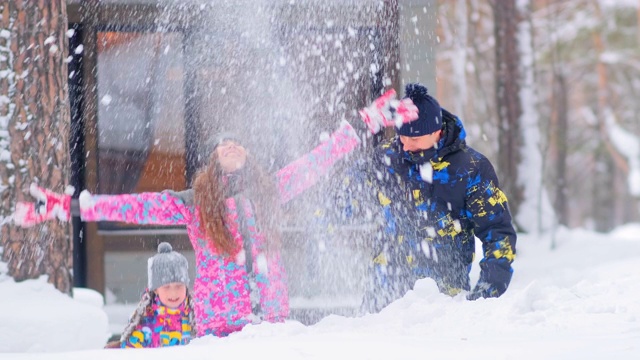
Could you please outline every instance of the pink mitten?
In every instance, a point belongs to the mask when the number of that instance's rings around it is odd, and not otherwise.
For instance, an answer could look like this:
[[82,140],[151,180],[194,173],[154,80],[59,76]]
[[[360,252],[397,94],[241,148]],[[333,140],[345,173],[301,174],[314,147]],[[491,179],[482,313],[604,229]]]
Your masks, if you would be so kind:
[[391,89],[378,98],[369,106],[363,109],[359,112],[363,120],[371,132],[371,133],[376,134],[385,127],[394,125],[399,128],[402,124],[410,122],[418,118],[418,109],[409,98],[397,100],[395,90]]
[[71,200],[71,196],[66,194],[59,194],[43,188],[41,188],[34,184],[30,185],[30,194],[36,199],[36,203],[30,202],[17,202],[15,211],[12,217],[15,224],[22,227],[30,227],[43,222],[57,218],[62,221],[68,221],[70,217]]

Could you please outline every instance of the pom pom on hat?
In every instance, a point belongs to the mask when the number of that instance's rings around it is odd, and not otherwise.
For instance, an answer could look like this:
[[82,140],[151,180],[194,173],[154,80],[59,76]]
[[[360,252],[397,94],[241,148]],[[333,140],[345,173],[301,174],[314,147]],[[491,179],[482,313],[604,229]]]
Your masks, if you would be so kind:
[[164,285],[172,283],[182,283],[188,286],[190,280],[188,272],[188,261],[183,255],[177,252],[173,251],[172,246],[166,242],[161,242],[158,246],[156,255],[148,259],[148,289],[153,291]]
[[424,86],[418,83],[411,83],[406,85],[405,90],[405,98],[410,98],[418,109],[418,119],[405,124],[396,132],[400,135],[412,137],[424,136],[435,132],[442,129],[443,125],[442,120],[442,110],[437,100],[428,94],[428,89]]
[[410,83],[405,86],[405,97],[408,97],[412,99],[412,101],[423,101],[427,98],[428,94],[428,89],[420,84],[414,83]]
[[173,251],[172,248],[172,247],[169,243],[165,242],[163,242],[158,245],[158,253],[169,253]]

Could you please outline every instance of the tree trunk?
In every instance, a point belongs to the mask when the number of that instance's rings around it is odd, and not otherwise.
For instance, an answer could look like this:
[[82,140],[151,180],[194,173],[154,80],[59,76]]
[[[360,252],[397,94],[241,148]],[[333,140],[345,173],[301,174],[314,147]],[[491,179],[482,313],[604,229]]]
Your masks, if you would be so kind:
[[555,170],[555,193],[554,206],[558,219],[558,223],[569,227],[569,209],[568,204],[569,200],[568,196],[567,165],[568,150],[567,146],[568,138],[568,124],[569,110],[568,91],[566,77],[562,72],[558,71],[554,75],[552,79],[553,83],[551,105],[552,103],[552,114],[551,118],[552,126],[550,133],[554,155],[553,157]]
[[455,19],[457,27],[456,31],[453,35],[454,55],[452,58],[452,68],[453,72],[451,77],[454,96],[452,100],[454,113],[465,119],[464,106],[468,96],[467,91],[467,83],[466,79],[467,67],[468,37],[468,10],[466,0],[459,0],[455,2]]
[[[372,42],[376,45],[372,55],[372,64],[375,64],[377,71],[374,73],[370,73],[370,86],[371,92],[369,100],[373,101],[391,87],[398,89],[400,86],[399,69],[396,69],[396,65],[400,60],[398,55],[399,49],[399,7],[398,0],[385,0],[378,11],[377,22],[377,28]],[[375,147],[386,136],[391,136],[394,132],[392,128],[387,128],[373,137],[372,145]],[[400,97],[403,90],[400,89]]]
[[[598,106],[596,111],[599,130],[599,141],[607,153],[596,153],[596,168],[594,192],[594,197],[598,202],[598,207],[594,209],[594,219],[597,231],[608,231],[616,226],[615,211],[618,197],[612,195],[610,190],[615,189],[615,177],[616,171],[620,171],[626,178],[630,170],[626,158],[617,150],[610,137],[609,129],[616,120],[609,99],[609,78],[606,65],[601,59],[606,49],[601,27],[597,27],[592,34],[596,56],[596,72],[598,76]],[[593,5],[595,9],[597,19],[604,21],[604,17],[598,2],[594,1]]]
[[[67,180],[70,167],[68,144],[70,120],[66,60],[68,50],[66,0],[34,0],[30,1],[10,1],[0,5],[1,22],[0,29],[0,75],[0,121],[0,186],[1,198],[0,217],[7,217],[14,207],[16,201],[33,201],[27,193],[30,182],[36,181],[42,186],[61,192]],[[70,294],[72,287],[72,247],[68,224],[54,221],[26,230],[4,224],[1,229],[2,261],[7,262],[9,275],[17,281],[36,278],[42,275],[48,275],[48,281],[61,291]]]
[[497,171],[501,180],[501,187],[508,197],[511,210],[513,214],[517,214],[521,203],[524,199],[524,188],[518,181],[518,167],[521,161],[521,152],[523,141],[519,122],[523,112],[520,97],[521,84],[520,67],[520,58],[517,35],[520,23],[522,19],[517,9],[516,0],[506,0],[502,1],[495,0],[491,1],[494,17],[494,28],[496,59],[496,89],[496,102],[498,117],[498,140],[499,146]]
[[615,209],[615,200],[611,190],[615,188],[614,176],[615,170],[615,166],[610,154],[602,145],[596,151],[594,159],[595,163],[595,167],[593,177],[592,206],[592,211],[594,230],[601,232],[605,232],[609,231],[614,227],[615,221],[614,211]]
[[636,31],[636,35],[637,43],[640,47],[640,0],[638,0],[638,3],[636,9],[636,20],[638,25]]

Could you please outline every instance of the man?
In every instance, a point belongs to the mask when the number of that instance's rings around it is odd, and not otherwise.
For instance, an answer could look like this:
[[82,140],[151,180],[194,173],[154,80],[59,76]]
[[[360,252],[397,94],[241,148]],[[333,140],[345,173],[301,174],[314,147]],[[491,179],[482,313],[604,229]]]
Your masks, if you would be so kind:
[[[426,88],[419,84],[409,84],[405,88],[406,98],[399,102],[388,95],[360,112],[364,121],[374,133],[391,124],[396,124],[397,135],[379,144],[364,168],[366,179],[382,208],[382,230],[377,235],[374,247],[374,263],[363,303],[364,311],[376,312],[414,287],[416,280],[427,277],[434,278],[441,292],[453,296],[467,290],[467,298],[471,300],[500,296],[506,291],[512,276],[511,264],[515,257],[516,236],[505,195],[500,189],[493,166],[485,156],[465,144],[465,129],[460,119],[440,107],[439,103],[429,95]],[[469,276],[475,248],[474,235],[482,241],[484,258],[480,262],[481,271],[478,283],[471,289]],[[418,108],[417,120],[407,109],[406,97]]]

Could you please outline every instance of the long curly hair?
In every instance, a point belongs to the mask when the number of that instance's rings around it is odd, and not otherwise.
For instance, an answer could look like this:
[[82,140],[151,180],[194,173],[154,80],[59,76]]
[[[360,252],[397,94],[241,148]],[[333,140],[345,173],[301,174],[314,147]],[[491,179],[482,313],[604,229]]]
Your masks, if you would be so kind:
[[[219,163],[217,153],[213,150],[209,163],[196,175],[193,186],[195,202],[197,206],[201,230],[206,234],[210,242],[212,250],[224,256],[235,256],[240,249],[240,245],[235,242],[225,223],[226,219],[226,211],[225,200],[234,194],[230,193],[230,189],[222,181],[224,173]],[[278,227],[278,221],[281,217],[280,203],[277,196],[278,190],[272,177],[263,170],[248,153],[244,168],[238,171],[242,179],[244,186],[243,191],[247,198],[252,201],[259,229],[266,239],[268,253],[275,251],[280,248],[280,235]]]

